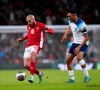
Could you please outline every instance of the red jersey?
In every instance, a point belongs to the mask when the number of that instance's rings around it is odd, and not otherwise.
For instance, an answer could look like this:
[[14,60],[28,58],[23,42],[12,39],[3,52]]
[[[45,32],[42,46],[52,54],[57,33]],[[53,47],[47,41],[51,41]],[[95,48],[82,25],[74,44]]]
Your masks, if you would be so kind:
[[48,28],[47,27],[45,24],[38,22],[36,22],[34,26],[35,27],[29,27],[31,26],[27,25],[28,33],[25,37],[22,38],[22,40],[28,39],[27,45],[25,46],[27,47],[35,45],[40,46],[38,47],[42,48],[44,44],[44,40],[45,34],[44,30],[47,29],[49,30],[49,33],[54,34],[54,31],[52,29]]

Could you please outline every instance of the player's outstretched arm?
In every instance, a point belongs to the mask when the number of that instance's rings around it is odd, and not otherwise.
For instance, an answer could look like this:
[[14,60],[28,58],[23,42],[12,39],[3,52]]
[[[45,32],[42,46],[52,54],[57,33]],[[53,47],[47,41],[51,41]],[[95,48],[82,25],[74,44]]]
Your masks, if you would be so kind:
[[68,34],[71,33],[71,28],[69,26],[67,30],[61,39],[61,42],[64,42],[67,38]]
[[25,36],[21,38],[18,38],[17,41],[18,43],[22,42],[28,38],[28,35]]
[[45,24],[41,23],[42,30],[47,33],[54,34],[55,33],[53,29],[46,26]]
[[44,31],[45,32],[52,34],[54,34],[55,33],[53,29],[49,28],[46,27]]
[[53,29],[49,28],[48,27],[48,31],[50,34],[54,34],[55,33]]

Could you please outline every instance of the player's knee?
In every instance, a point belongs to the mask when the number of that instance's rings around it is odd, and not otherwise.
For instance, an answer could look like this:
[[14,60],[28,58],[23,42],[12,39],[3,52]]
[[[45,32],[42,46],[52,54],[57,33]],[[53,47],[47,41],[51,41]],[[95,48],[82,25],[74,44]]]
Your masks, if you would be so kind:
[[31,58],[30,57],[30,62],[35,62],[35,59]]
[[84,64],[86,64],[84,60],[83,59],[79,61],[80,65],[82,65],[83,67],[87,66]]
[[30,66],[26,63],[24,63],[24,67],[27,68]]
[[79,61],[82,60],[82,57],[77,57],[78,62]]
[[31,52],[30,59],[30,61],[34,61],[36,57],[36,53],[35,52]]

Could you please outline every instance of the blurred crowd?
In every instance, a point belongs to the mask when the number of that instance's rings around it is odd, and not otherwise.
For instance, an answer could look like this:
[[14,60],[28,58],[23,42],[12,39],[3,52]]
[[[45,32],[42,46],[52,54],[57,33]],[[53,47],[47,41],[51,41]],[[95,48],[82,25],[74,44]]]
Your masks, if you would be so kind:
[[[24,51],[26,44],[27,40],[26,40],[23,42],[19,44],[16,42],[17,38],[22,37],[26,34],[20,33],[3,33],[1,34],[0,35],[0,63],[4,63],[2,62],[9,63],[17,63],[15,64],[23,63],[23,57]],[[54,35],[46,34],[46,37],[44,47],[39,53],[36,59],[38,62],[42,62],[40,61],[46,59],[52,61],[50,62],[58,61],[62,63],[64,63],[66,58],[66,51],[68,42],[70,42],[70,37],[72,37],[72,35],[69,35],[69,36],[65,42],[64,43],[60,43],[61,38],[63,35],[63,33],[57,33]],[[99,36],[100,34],[100,30],[96,30],[95,32],[93,31],[89,31],[89,34],[90,44],[84,58],[86,61],[87,62],[100,62],[100,43],[96,43],[99,42],[100,42]]]
[[[100,9],[99,0],[59,0],[27,0],[29,1],[23,0],[0,0],[0,25],[26,25],[26,17],[28,14],[32,14],[35,16],[36,20],[44,23],[48,25],[66,25],[68,24],[68,20],[66,16],[68,9],[73,8],[75,8],[77,11],[78,16],[82,19],[88,24],[100,24],[100,19],[99,21],[100,15]],[[21,33],[3,33],[1,34],[0,35],[0,63],[4,62],[7,63],[19,63],[23,62],[23,55],[26,43],[26,41],[24,41],[21,45],[16,42],[16,39],[23,36],[25,34]],[[52,61],[57,60],[63,62],[62,60],[63,58],[65,62],[66,49],[68,41],[67,41],[63,43],[64,44],[60,43],[60,40],[63,35],[63,33],[56,33],[55,35],[49,36],[49,34],[46,35],[46,39],[45,41],[44,48],[40,51],[38,56],[37,59],[41,58],[42,59],[48,59]],[[93,32],[91,32],[89,33],[90,41],[90,46],[87,53],[87,58],[88,62],[100,61],[99,56],[100,56],[99,49],[100,44],[96,42],[100,42],[100,40],[98,36],[100,35],[98,32],[93,34],[98,37],[96,37],[92,38]],[[97,53],[98,53],[98,55],[94,54]],[[95,46],[96,44],[96,48]],[[95,41],[92,41],[93,40]]]
[[0,0],[0,25],[24,25],[26,24],[26,20],[25,20],[27,15],[29,14],[33,14],[36,18],[37,21],[40,21],[48,25],[61,25],[68,24],[67,22],[68,20],[66,16],[68,9],[73,8],[75,8],[77,10],[78,16],[84,20],[87,24],[100,24],[100,19],[99,21],[100,15],[100,5],[99,0],[27,0],[29,1],[25,0]]
[[[11,33],[13,34],[9,33],[3,33],[5,34],[0,34],[0,62],[3,63],[1,62],[10,63],[19,63],[23,62],[23,57],[24,51],[26,44],[27,40],[26,40],[23,42],[19,44],[15,41],[20,37],[23,37],[24,34],[22,33]],[[42,59],[40,60],[44,59],[48,59],[52,61],[51,62],[55,60],[63,60],[61,59],[65,58],[65,52],[66,46],[66,42],[62,44],[61,45],[60,40],[63,34],[57,33],[54,35],[47,34],[46,37],[44,47],[39,53],[37,57],[37,59]]]

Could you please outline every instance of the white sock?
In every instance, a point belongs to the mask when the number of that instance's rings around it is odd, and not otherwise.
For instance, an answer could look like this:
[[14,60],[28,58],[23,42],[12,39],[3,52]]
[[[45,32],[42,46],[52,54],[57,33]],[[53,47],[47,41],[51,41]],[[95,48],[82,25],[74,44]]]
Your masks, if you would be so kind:
[[29,76],[33,79],[35,77],[32,75]]
[[89,76],[87,69],[88,68],[83,68],[83,72],[85,76]]
[[[89,76],[88,72],[86,67],[84,68],[83,69],[84,76]],[[82,65],[86,64],[84,60],[83,59],[79,61],[80,65]]]
[[68,70],[69,75],[71,80],[72,80],[76,79],[74,77],[74,71],[72,70]]

